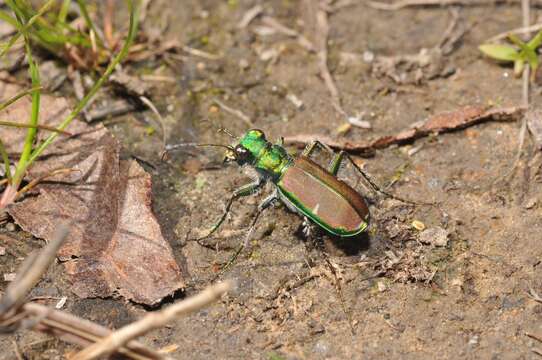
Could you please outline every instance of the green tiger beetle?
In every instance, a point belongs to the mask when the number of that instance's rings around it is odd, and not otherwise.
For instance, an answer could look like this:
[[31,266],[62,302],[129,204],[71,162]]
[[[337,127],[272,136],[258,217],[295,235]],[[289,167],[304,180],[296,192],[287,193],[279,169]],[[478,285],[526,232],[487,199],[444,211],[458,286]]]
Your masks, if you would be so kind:
[[[227,148],[225,162],[235,162],[241,166],[247,166],[256,170],[258,176],[256,180],[235,190],[226,203],[225,210],[221,217],[205,236],[199,238],[198,241],[209,237],[219,228],[226,218],[234,201],[241,197],[254,194],[268,182],[274,183],[274,191],[259,204],[257,212],[250,226],[244,243],[238,251],[237,255],[248,243],[252,232],[261,213],[277,200],[283,202],[289,209],[314,223],[332,235],[344,238],[354,237],[365,231],[368,227],[370,215],[368,205],[364,197],[345,182],[336,177],[343,160],[347,159],[375,191],[404,202],[413,203],[381,190],[370,178],[352,159],[347,152],[341,151],[335,154],[330,148],[318,141],[314,141],[308,145],[299,156],[293,157],[284,148],[282,139],[276,144],[269,142],[261,130],[251,129],[239,139],[229,133],[227,134],[239,140],[236,144],[232,145],[185,143],[167,146],[166,151],[186,146],[214,146]],[[326,169],[311,160],[310,156],[317,147],[334,154]]]

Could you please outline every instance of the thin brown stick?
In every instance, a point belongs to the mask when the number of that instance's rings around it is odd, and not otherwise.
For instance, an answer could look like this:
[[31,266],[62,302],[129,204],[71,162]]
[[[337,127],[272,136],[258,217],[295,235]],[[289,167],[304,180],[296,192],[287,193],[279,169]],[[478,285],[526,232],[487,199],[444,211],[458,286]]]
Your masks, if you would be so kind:
[[115,11],[115,6],[116,0],[107,0],[106,5],[104,17],[104,25],[103,23],[104,31],[104,36],[109,48],[110,49],[114,49],[116,45],[116,40],[114,36],[113,24],[113,20]]
[[[507,178],[513,175],[519,164],[523,150],[526,135],[527,131],[527,116],[523,116],[522,121],[521,127],[518,136],[518,146],[517,151],[513,165],[509,172],[504,176]],[[522,75],[522,106],[528,109],[529,107],[529,94],[530,68],[530,64],[525,64]],[[530,22],[530,0],[521,0],[522,10],[522,15],[523,27],[528,27]]]
[[264,16],[261,21],[266,25],[285,35],[289,37],[296,38],[298,42],[302,47],[311,52],[315,52],[316,50],[313,44],[304,36],[295,30],[289,28],[285,26],[279,22],[275,19],[269,16]]
[[495,42],[495,41],[507,38],[512,34],[521,35],[527,35],[533,33],[531,32],[536,32],[542,29],[542,23],[537,23],[526,27],[524,26],[507,31],[496,35],[487,40],[485,43],[491,42]]
[[535,301],[541,303],[542,305],[542,297],[541,297],[536,293],[534,289],[530,288],[528,293],[529,297]]
[[24,360],[24,358],[19,347],[18,343],[14,340],[12,340],[12,342],[15,354],[18,360]]
[[32,288],[39,280],[48,267],[56,257],[56,253],[67,237],[69,229],[66,225],[59,226],[53,239],[41,252],[40,255],[25,263],[23,263],[23,269],[18,275],[16,280],[10,284],[0,302],[0,318],[9,311],[17,307],[23,302],[24,298]]
[[114,332],[105,338],[86,348],[75,355],[71,360],[91,360],[111,353],[131,340],[148,332],[162,327],[179,317],[196,311],[219,299],[222,295],[230,289],[232,285],[230,281],[226,281],[209,287],[197,295],[169,307],[157,313],[150,313],[140,320],[130,324]]
[[52,171],[37,178],[33,180],[17,192],[15,199],[15,200],[25,193],[29,191],[35,187],[38,184],[48,178],[61,174],[67,174],[73,172],[80,172],[80,170],[78,169],[66,168],[62,169],[59,169]]
[[263,13],[264,9],[262,5],[258,4],[253,7],[247,11],[245,13],[242,18],[239,22],[237,26],[239,29],[245,28],[256,18],[261,14]]
[[318,38],[317,45],[318,64],[321,77],[322,77],[327,88],[330,93],[332,100],[332,104],[336,111],[342,115],[347,116],[341,104],[341,99],[339,91],[329,70],[328,65],[328,54],[327,43],[329,32],[329,26],[327,13],[320,5],[316,12],[316,16],[317,34]]
[[142,103],[148,107],[155,116],[156,120],[156,121],[160,127],[162,134],[162,146],[163,150],[165,150],[166,144],[166,134],[163,117],[162,117],[160,113],[154,104],[151,100],[144,96],[140,96],[139,99]]
[[536,335],[528,332],[526,332],[525,335],[531,338],[540,342],[542,342],[542,337]]
[[[401,0],[390,3],[386,3],[379,1],[369,1],[365,4],[370,7],[381,10],[394,11],[409,7],[427,7],[431,6],[436,7],[459,5],[460,6],[481,6],[488,5],[511,4],[517,4],[520,0]],[[536,1],[537,5],[542,4],[542,2]]]
[[[21,309],[22,313],[27,318],[35,318],[39,319],[34,327],[35,330],[50,334],[64,341],[81,346],[87,346],[111,334],[111,330],[107,328],[90,321],[62,311],[56,310],[41,304],[35,303],[25,303]],[[117,352],[130,358],[140,360],[153,360],[165,358],[159,353],[136,341],[131,341],[124,346],[117,349]]]
[[244,122],[250,127],[254,126],[252,121],[249,117],[239,110],[231,108],[219,100],[217,99],[213,99],[213,102],[225,111],[233,115],[234,115]]

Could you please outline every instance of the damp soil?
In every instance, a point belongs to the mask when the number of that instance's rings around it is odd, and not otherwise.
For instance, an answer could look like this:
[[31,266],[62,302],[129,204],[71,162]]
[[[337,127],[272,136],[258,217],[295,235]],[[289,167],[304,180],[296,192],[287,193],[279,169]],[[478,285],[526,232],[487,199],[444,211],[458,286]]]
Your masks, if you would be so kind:
[[[215,223],[233,190],[251,180],[239,167],[222,164],[223,154],[212,149],[192,149],[172,155],[167,162],[160,162],[161,134],[148,134],[151,112],[138,112],[119,118],[107,125],[123,143],[126,157],[136,156],[153,176],[153,207],[187,282],[186,290],[163,302],[162,306],[194,294],[218,279],[235,279],[237,288],[218,303],[143,337],[142,341],[157,348],[178,345],[169,355],[182,359],[350,359],[401,358],[536,359],[533,349],[542,345],[524,334],[542,334],[542,305],[527,295],[531,289],[542,294],[540,157],[530,142],[509,182],[501,179],[514,167],[520,124],[516,122],[491,122],[452,133],[431,136],[406,145],[379,150],[370,158],[354,158],[388,192],[419,202],[437,202],[438,206],[410,205],[367,191],[372,217],[367,235],[343,241],[320,233],[308,239],[301,235],[302,219],[279,204],[263,213],[248,248],[223,273],[219,271],[241,243],[259,202],[269,190],[237,202],[222,229],[203,246],[192,240]],[[159,73],[170,80],[152,82],[151,97],[164,116],[168,142],[193,141],[227,143],[232,141],[219,128],[238,134],[249,129],[246,123],[214,104],[214,98],[243,113],[273,141],[287,135],[320,134],[356,142],[398,132],[433,114],[472,105],[517,106],[521,101],[521,80],[513,77],[513,69],[483,59],[477,47],[492,36],[521,25],[520,4],[459,7],[459,18],[468,30],[450,53],[439,60],[447,71],[399,84],[390,77],[372,72],[372,57],[416,54],[437,45],[454,17],[447,7],[409,8],[391,12],[372,9],[361,2],[337,9],[329,15],[329,68],[339,90],[345,112],[371,122],[372,129],[352,127],[346,134],[337,131],[347,120],[333,108],[331,97],[319,73],[317,56],[282,34],[269,34],[259,18],[245,28],[237,27],[242,17],[256,1],[152,1],[142,29],[162,41],[173,40],[221,57],[210,59],[189,53],[126,66],[133,74]],[[33,291],[32,296],[68,297],[65,310],[108,326],[119,327],[153,310],[121,299],[79,299],[71,293],[60,264],[55,264]],[[0,340],[1,358],[15,358],[12,341],[16,340],[27,359],[61,358],[74,349],[48,336],[22,331]],[[42,242],[4,224],[0,231],[0,240],[7,251],[0,262],[2,273],[12,273],[31,250],[42,246]],[[266,14],[302,33],[308,28],[304,8],[296,1],[262,2]],[[448,237],[444,247],[420,242],[419,221],[427,228],[443,229]],[[532,105],[540,101],[540,87],[533,85]],[[288,99],[293,94],[304,103],[301,108]],[[410,76],[407,68],[397,71]],[[266,52],[277,57],[269,61]]]

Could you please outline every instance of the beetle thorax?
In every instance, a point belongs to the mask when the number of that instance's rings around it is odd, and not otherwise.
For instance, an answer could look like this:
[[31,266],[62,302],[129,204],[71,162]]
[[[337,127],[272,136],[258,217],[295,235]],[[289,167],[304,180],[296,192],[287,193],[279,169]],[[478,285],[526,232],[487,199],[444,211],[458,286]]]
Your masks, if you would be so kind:
[[267,174],[271,179],[278,179],[286,168],[292,161],[291,157],[282,146],[273,144],[266,140],[264,133],[259,130],[249,130],[241,139],[238,145],[242,146],[244,148],[249,152],[250,156],[246,159],[245,164],[250,165],[260,172]]

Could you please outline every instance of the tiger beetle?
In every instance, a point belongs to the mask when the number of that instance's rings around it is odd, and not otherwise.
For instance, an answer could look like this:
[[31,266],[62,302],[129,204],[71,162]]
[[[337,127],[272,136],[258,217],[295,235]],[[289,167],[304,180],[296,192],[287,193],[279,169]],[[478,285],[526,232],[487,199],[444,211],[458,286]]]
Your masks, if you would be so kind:
[[[343,159],[347,159],[369,184],[375,190],[389,197],[405,202],[412,203],[381,190],[370,178],[352,159],[345,151],[335,152],[317,140],[307,145],[300,156],[293,157],[284,149],[282,138],[276,145],[269,142],[261,130],[251,129],[239,139],[229,133],[227,134],[239,140],[233,145],[185,143],[167,146],[166,151],[186,146],[214,146],[227,148],[225,162],[235,162],[241,166],[248,166],[256,170],[258,176],[256,180],[235,190],[227,202],[224,212],[218,221],[205,236],[199,238],[198,241],[209,237],[218,229],[225,220],[234,201],[241,197],[254,194],[268,182],[274,183],[274,191],[259,204],[257,212],[250,226],[244,243],[240,248],[236,255],[248,244],[252,232],[261,213],[273,203],[278,200],[282,201],[289,209],[316,224],[330,234],[343,238],[358,236],[368,228],[370,214],[366,199],[345,182],[336,177]],[[309,158],[317,147],[334,154],[328,166],[324,168]]]

